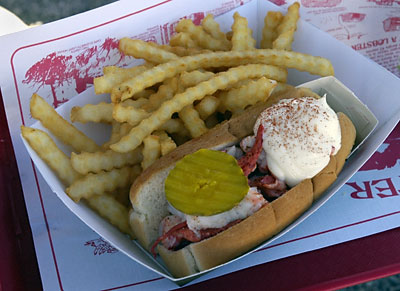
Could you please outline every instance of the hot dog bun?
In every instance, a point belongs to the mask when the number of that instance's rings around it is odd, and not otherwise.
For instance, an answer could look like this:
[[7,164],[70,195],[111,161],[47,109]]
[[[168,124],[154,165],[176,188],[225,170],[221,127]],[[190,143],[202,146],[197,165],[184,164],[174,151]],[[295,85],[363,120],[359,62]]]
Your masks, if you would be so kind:
[[[355,129],[350,119],[343,113],[338,114],[341,130],[341,137],[342,146],[335,156],[331,156],[331,161],[321,172],[311,179],[304,180],[279,198],[268,204],[246,219],[230,228],[210,238],[196,243],[192,243],[178,251],[170,251],[159,244],[158,249],[159,253],[172,275],[176,277],[182,277],[220,265],[244,253],[260,244],[283,229],[298,217],[334,182],[352,148],[355,138]],[[164,182],[174,164],[184,156],[203,148],[218,150],[238,142],[244,137],[253,133],[253,127],[257,117],[270,104],[266,103],[253,106],[240,115],[226,122],[219,125],[202,136],[183,144],[148,168],[136,180],[131,188],[130,197],[133,208],[130,217],[130,223],[134,233],[141,245],[148,250],[159,235],[159,226],[162,219],[169,214],[164,191]],[[299,89],[290,93],[292,97],[302,97]],[[285,95],[274,101],[287,97]]]

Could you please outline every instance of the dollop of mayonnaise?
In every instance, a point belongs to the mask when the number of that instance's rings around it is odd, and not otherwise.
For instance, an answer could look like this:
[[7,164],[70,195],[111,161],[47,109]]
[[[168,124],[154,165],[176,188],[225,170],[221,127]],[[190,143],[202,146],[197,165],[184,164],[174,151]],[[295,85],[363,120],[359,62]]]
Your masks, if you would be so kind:
[[254,213],[268,202],[263,198],[262,194],[258,192],[256,187],[252,187],[238,205],[227,211],[217,214],[209,216],[201,216],[187,215],[176,209],[172,205],[168,204],[168,209],[171,213],[180,217],[187,222],[188,228],[197,233],[200,229],[215,228],[219,228],[223,227],[229,223],[238,219],[242,219],[246,218]]
[[329,162],[331,155],[335,155],[341,146],[341,130],[337,114],[330,108],[325,96],[319,99],[311,97],[305,97],[293,99],[284,99],[275,105],[268,108],[259,115],[254,127],[254,134],[256,134],[260,123],[264,126],[263,138],[263,150],[265,150],[268,167],[271,173],[291,187],[295,186],[304,179],[313,177],[323,169]]

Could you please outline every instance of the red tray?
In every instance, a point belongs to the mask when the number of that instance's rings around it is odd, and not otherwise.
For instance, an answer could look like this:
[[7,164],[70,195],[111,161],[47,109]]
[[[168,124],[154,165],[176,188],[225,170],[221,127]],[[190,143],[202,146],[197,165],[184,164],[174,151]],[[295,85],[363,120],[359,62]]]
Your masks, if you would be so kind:
[[[182,288],[186,290],[262,290],[266,289],[275,290],[316,290],[337,289],[391,275],[400,273],[400,248],[397,247],[397,243],[400,239],[400,227],[385,232],[318,250],[297,255],[235,272],[197,284]],[[3,106],[2,98],[0,94],[0,219],[0,246],[1,250],[0,271],[0,290],[42,290],[42,285],[22,190],[17,166]],[[398,133],[400,129],[399,123],[394,131]]]

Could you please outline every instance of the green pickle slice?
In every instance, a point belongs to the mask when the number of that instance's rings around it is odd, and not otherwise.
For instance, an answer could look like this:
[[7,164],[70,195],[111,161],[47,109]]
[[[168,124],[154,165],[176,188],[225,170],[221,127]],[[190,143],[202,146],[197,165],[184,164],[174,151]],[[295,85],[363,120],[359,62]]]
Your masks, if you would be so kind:
[[204,149],[197,150],[197,152],[187,155],[176,163],[175,168],[171,170],[165,182],[165,188],[166,198],[173,207],[182,212],[190,215],[207,216],[214,215],[229,210],[238,204],[246,195],[249,189],[248,181],[241,168],[237,163],[236,159],[229,154],[219,151]]

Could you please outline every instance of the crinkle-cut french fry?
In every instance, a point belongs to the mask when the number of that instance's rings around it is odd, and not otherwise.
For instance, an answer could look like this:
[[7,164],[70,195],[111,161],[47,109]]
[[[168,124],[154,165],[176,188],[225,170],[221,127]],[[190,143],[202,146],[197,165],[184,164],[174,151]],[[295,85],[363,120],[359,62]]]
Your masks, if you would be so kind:
[[252,32],[250,28],[248,26],[248,22],[246,18],[245,17],[241,17],[239,13],[235,12],[233,18],[234,16],[234,22],[232,25],[232,31],[233,33],[231,41],[232,43],[232,49],[233,51],[237,51],[250,50],[255,48],[256,41],[255,40],[252,36]]
[[100,147],[104,150],[108,149],[110,145],[120,140],[120,135],[121,123],[118,122],[114,120],[111,124],[111,133],[109,141],[106,142]]
[[278,35],[272,44],[272,48],[276,49],[280,49],[291,50],[291,45],[293,41],[295,32],[297,28],[297,22],[300,16],[299,11],[300,6],[297,1],[288,7],[288,11],[277,28]]
[[264,25],[262,33],[262,39],[260,43],[260,47],[263,49],[271,49],[273,41],[276,39],[277,35],[277,30],[276,30],[281,21],[283,17],[282,13],[278,11],[268,11],[264,19]]
[[118,188],[127,186],[132,183],[135,177],[134,174],[133,167],[126,166],[120,169],[113,169],[110,171],[103,171],[94,174],[90,173],[82,178],[74,181],[66,190],[66,192],[69,196],[72,199],[76,202],[78,202],[83,198],[89,198],[95,195],[102,195],[106,193],[111,192]]
[[153,135],[149,135],[143,139],[143,149],[142,153],[143,157],[141,164],[143,170],[150,166],[152,164],[160,157],[161,153],[161,147],[160,140],[159,136]]
[[202,21],[201,24],[204,30],[216,39],[218,39],[225,43],[227,47],[230,47],[231,45],[230,41],[227,38],[225,34],[220,29],[219,23],[215,21],[212,14],[208,14]]
[[263,77],[255,81],[250,81],[250,83],[239,88],[221,92],[219,96],[220,103],[219,110],[221,112],[225,112],[227,109],[233,113],[238,113],[244,110],[247,106],[257,104],[255,103],[266,101],[277,84],[277,82]]
[[[291,51],[287,51],[270,49],[259,49],[255,50],[220,52],[215,52],[184,57],[167,63],[161,64],[142,73],[126,81],[113,89],[112,94],[113,103],[128,99],[136,93],[155,84],[172,77],[184,71],[192,71],[200,68],[209,67],[230,67],[254,63],[275,65],[281,67],[293,68],[302,71],[306,71],[312,74],[327,76],[335,74],[332,64],[328,59]],[[276,67],[275,72],[278,76],[278,72],[286,77],[286,70]],[[266,76],[266,77],[282,82],[286,81],[273,76]]]
[[300,4],[297,2],[295,2],[287,8],[287,13],[283,18],[277,29],[278,34],[283,33],[281,32],[286,31],[297,27],[297,22],[300,16],[299,15]]
[[105,67],[109,69],[103,69],[104,75],[100,77],[94,78],[94,85],[95,93],[98,94],[111,93],[112,88],[133,77],[134,76],[139,74],[150,68],[149,65],[142,65],[129,68],[119,68],[114,66],[110,67]]
[[201,100],[204,96],[213,94],[217,91],[225,88],[243,79],[252,78],[259,78],[268,74],[272,66],[256,64],[251,65],[248,65],[232,68],[225,72],[218,73],[212,78],[207,81],[202,82],[195,86],[188,89],[182,93],[176,95],[171,99],[163,103],[157,111],[153,112],[151,116],[141,121],[139,125],[135,127],[117,143],[110,146],[114,151],[121,152],[127,152],[133,150],[141,144],[144,138],[156,130],[171,117],[174,112],[179,112],[186,106],[192,104],[197,100]]
[[151,95],[155,93],[155,91],[151,89],[147,89],[143,90],[135,94],[135,95],[131,98],[135,100],[142,99],[148,99]]
[[130,106],[124,106],[119,103],[114,105],[113,109],[112,116],[116,121],[123,123],[123,122],[127,122],[131,125],[134,126],[140,122],[142,120],[150,115],[150,113],[149,113],[143,109]]
[[43,98],[36,94],[33,94],[30,104],[30,109],[32,117],[36,119],[40,120],[44,127],[45,127],[55,136],[61,141],[66,144],[72,147],[75,151],[80,152],[84,151],[91,152],[95,152],[100,148],[95,142],[80,131],[56,112],[53,107],[48,104]]
[[177,147],[176,143],[172,140],[172,138],[168,136],[168,134],[164,131],[157,131],[153,133],[153,135],[157,135],[160,139],[160,142],[161,156],[163,156],[167,154],[173,150]]
[[207,80],[214,76],[214,72],[196,70],[195,71],[187,72],[183,72],[180,77],[179,82],[182,87],[185,88],[194,86],[199,83]]
[[119,42],[119,49],[125,54],[139,59],[141,58],[147,61],[154,63],[163,63],[178,58],[178,56],[172,53],[152,45],[150,45],[146,42],[138,39],[122,38]]
[[285,31],[280,34],[273,42],[272,46],[274,49],[291,50],[291,45],[294,39],[294,35],[295,31],[294,29],[290,29],[292,30]]
[[205,125],[204,121],[200,118],[199,114],[194,108],[192,104],[186,106],[179,112],[179,116],[190,133],[190,134],[193,138],[201,136],[203,134],[208,131],[207,127]]
[[209,96],[205,96],[195,107],[196,111],[199,113],[201,120],[205,120],[211,115],[215,112],[216,112],[219,106],[220,100],[214,96],[208,95]]
[[230,42],[231,40],[233,35],[233,31],[229,31],[227,32],[226,33],[226,37]]
[[191,48],[187,48],[179,46],[171,46],[163,45],[162,47],[167,50],[179,56],[180,57],[186,56],[193,55],[210,52],[210,50],[206,50],[201,48],[195,47]]
[[[76,106],[72,108],[70,114],[70,118],[72,122],[79,122],[83,123],[90,122],[99,122],[110,123],[114,122],[113,115],[114,104],[103,102],[96,104],[87,104],[82,107]],[[145,104],[149,102],[149,100],[144,98],[140,98],[136,100],[128,99],[120,103],[120,106],[129,106],[139,108]],[[150,92],[155,92],[152,90],[144,90],[135,95],[137,95],[148,91],[150,95]]]
[[[140,108],[149,102],[149,100],[145,98],[140,98],[135,100],[131,99],[128,99],[120,103],[121,105],[126,106],[131,106],[136,108]],[[154,93],[152,94],[156,93],[152,90],[150,90]]]
[[293,90],[294,88],[293,86],[286,83],[284,83],[278,82],[277,85],[272,92],[270,97],[273,97],[275,95],[280,95],[285,93],[289,91],[289,90]]
[[[112,133],[109,141],[105,143],[102,145],[102,149],[103,149],[107,150],[111,144],[118,142],[122,137],[129,133],[129,131],[134,127],[128,123],[120,123],[116,121],[115,120],[115,126],[113,121]],[[115,127],[115,133],[114,131],[114,127]]]
[[173,118],[175,119],[170,119],[160,126],[159,130],[163,130],[171,134],[176,133],[180,133],[183,135],[189,136],[189,133],[185,127],[181,119],[177,118]]
[[195,48],[200,48],[192,38],[190,34],[185,32],[179,32],[171,37],[170,42],[169,42],[172,47],[176,47]]
[[176,32],[185,32],[189,34],[192,39],[196,42],[196,44],[203,48],[218,51],[226,51],[230,49],[230,44],[218,39],[213,38],[212,36],[205,32],[201,26],[197,26],[189,19],[183,19],[176,25]]
[[139,147],[131,152],[125,153],[118,153],[111,150],[108,150],[104,152],[86,153],[86,152],[78,154],[71,152],[71,163],[73,168],[79,173],[83,175],[90,173],[98,173],[102,171],[109,171],[115,168],[121,168],[125,166],[133,165],[141,162],[143,158],[142,155],[142,149],[143,148]]
[[201,53],[211,52],[208,50],[202,49],[202,48],[194,47],[175,46],[169,45],[161,45],[151,42],[147,44],[157,47],[166,51],[174,54],[180,57],[184,56],[200,54]]
[[[129,194],[130,194],[130,189],[131,185],[127,186],[129,187],[125,187],[117,189],[110,193],[108,194],[111,196],[117,201],[126,207],[130,208],[129,207],[131,206]],[[142,168],[139,165],[140,169]]]
[[55,143],[47,133],[41,130],[29,127],[21,126],[21,131],[22,135],[29,144],[46,164],[51,168],[65,185],[69,185],[82,176],[72,168],[70,160],[68,156],[63,152],[59,149]]
[[159,87],[158,91],[150,96],[148,100],[149,102],[146,104],[142,106],[142,109],[148,112],[151,112],[157,109],[163,102],[172,98],[177,91],[178,89],[178,78],[175,77],[170,79],[165,80],[163,84]]
[[224,89],[226,90],[226,91],[231,89],[238,88],[239,88],[248,84],[253,80],[251,79],[243,79],[245,80],[240,80],[240,81]]
[[129,234],[133,239],[134,236],[129,224],[128,208],[119,202],[113,197],[107,194],[102,195],[94,195],[87,199],[87,203],[91,208],[117,228],[124,233]]
[[70,114],[70,118],[72,122],[78,122],[82,123],[93,122],[99,122],[110,123],[113,121],[112,114],[113,108],[113,104],[108,103],[104,102],[101,102],[97,104],[87,104],[82,107],[76,106],[72,108]]

